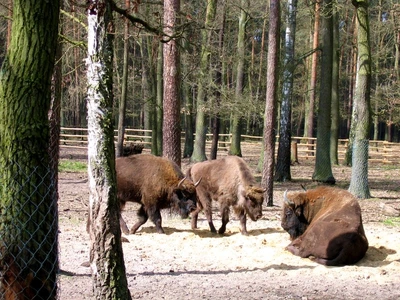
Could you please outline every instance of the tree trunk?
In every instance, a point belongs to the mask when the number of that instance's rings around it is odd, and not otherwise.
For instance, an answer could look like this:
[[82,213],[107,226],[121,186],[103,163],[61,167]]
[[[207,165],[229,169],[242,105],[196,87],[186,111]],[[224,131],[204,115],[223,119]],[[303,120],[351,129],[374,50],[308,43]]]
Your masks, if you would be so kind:
[[207,0],[207,6],[205,23],[204,28],[201,33],[202,42],[201,43],[202,48],[201,50],[200,67],[200,71],[198,83],[196,118],[196,135],[193,152],[191,158],[191,162],[199,162],[207,159],[205,152],[206,136],[207,131],[205,110],[206,88],[208,84],[209,72],[209,64],[211,53],[210,47],[211,39],[211,35],[214,23],[217,4],[217,0]]
[[[315,1],[315,18],[314,23],[313,42],[313,46],[312,50],[314,51],[312,55],[311,62],[311,72],[309,90],[310,92],[309,97],[309,101],[306,109],[305,120],[305,125],[304,132],[306,137],[313,137],[314,133],[314,112],[315,102],[317,87],[317,76],[318,56],[319,52],[317,50],[319,42],[320,13],[320,1]],[[314,142],[310,139],[309,142],[311,144]],[[311,145],[310,150],[313,149]]]
[[266,190],[265,194],[265,200],[268,206],[273,206],[273,184],[274,164],[275,142],[276,130],[275,132],[277,98],[279,66],[280,26],[280,0],[270,0],[270,18],[268,40],[268,54],[267,63],[268,69],[265,113],[264,122],[264,159],[261,183]]
[[[217,158],[219,136],[221,125],[221,121],[219,111],[214,116],[212,122],[212,143],[210,153],[210,159],[213,160]],[[214,92],[215,96],[215,103],[218,108],[221,102],[221,92],[223,89],[223,64],[222,60],[218,60],[216,67],[215,78],[215,82],[217,87]],[[225,24],[226,20],[226,9],[225,0],[222,0],[222,14],[223,14],[221,22],[221,27],[219,33],[219,40],[218,45],[219,57],[223,57],[224,49]]]
[[331,125],[330,148],[330,153],[331,163],[335,165],[339,165],[338,152],[338,140],[340,119],[339,102],[339,22],[337,8],[334,8],[333,15],[333,48],[332,79],[332,106],[331,111],[332,121]]
[[[119,157],[123,155],[123,151],[125,128],[125,123],[126,103],[128,87],[128,70],[129,38],[129,20],[125,17],[124,24],[124,39],[123,62],[122,88],[120,101],[119,103],[118,126],[118,136],[116,150],[116,156]],[[128,11],[130,8],[130,0],[125,0],[125,6]]]
[[280,121],[279,142],[276,168],[275,173],[275,181],[286,181],[291,180],[290,168],[291,162],[291,157],[290,153],[291,147],[291,106],[293,91],[293,78],[295,66],[294,56],[295,50],[296,15],[297,5],[297,0],[289,0],[287,6],[287,24],[285,37],[284,56],[284,65],[282,89],[282,100],[280,114]]
[[121,232],[119,224],[120,205],[116,196],[116,183],[112,108],[113,104],[112,93],[112,62],[113,52],[112,37],[114,33],[109,31],[112,26],[112,13],[109,5],[105,0],[93,1],[87,11],[88,15],[88,56],[87,60],[88,100],[88,158],[89,196],[89,230],[91,242],[90,253],[90,263],[92,268],[94,295],[95,299],[132,299],[127,284],[121,239]]
[[[164,77],[163,110],[164,114],[163,125],[163,155],[181,166],[181,138],[180,115],[180,72],[179,68],[180,60],[180,56],[177,39],[172,38],[167,42],[163,44],[163,56],[164,60],[163,71]],[[180,10],[180,0],[164,0],[164,31],[168,36],[172,37],[174,36],[175,28],[178,24],[178,14]]]
[[318,121],[317,128],[317,140],[316,155],[314,173],[312,177],[313,180],[326,183],[334,184],[335,180],[333,176],[330,157],[330,141],[331,119],[332,80],[333,40],[332,2],[332,0],[324,0],[323,2],[321,14],[321,31],[323,38],[322,42],[321,73],[321,81],[319,103]]
[[369,38],[368,0],[353,0],[352,3],[356,7],[357,11],[358,28],[357,43],[358,48],[356,84],[352,118],[352,123],[357,125],[353,127],[355,131],[353,135],[354,139],[352,153],[352,173],[350,182],[349,191],[358,198],[366,199],[371,197],[368,184],[368,161],[369,139],[369,133],[371,121],[370,104],[371,65],[370,43]]
[[13,0],[13,17],[11,38],[7,53],[7,59],[3,62],[0,74],[0,230],[0,294],[2,299],[57,299],[58,242],[57,177],[54,162],[50,160],[49,127],[48,115],[51,101],[51,82],[56,54],[60,5],[59,1],[29,1]]
[[[243,93],[244,85],[245,59],[245,45],[246,27],[249,20],[248,9],[250,4],[250,0],[241,0],[241,12],[239,20],[238,40],[237,45],[237,66],[236,68],[237,72],[236,77],[235,100],[236,102],[240,101]],[[232,139],[230,147],[229,154],[232,155],[242,156],[240,143],[241,139],[241,117],[238,113],[234,112],[232,118],[232,130],[231,128]]]
[[[157,62],[156,79],[157,89],[156,96],[157,100],[156,101],[157,105],[156,110],[156,129],[152,136],[153,143],[156,142],[156,147],[153,147],[157,150],[152,154],[160,156],[162,155],[163,143],[163,46],[160,42],[158,49]],[[156,137],[154,134],[156,132]]]

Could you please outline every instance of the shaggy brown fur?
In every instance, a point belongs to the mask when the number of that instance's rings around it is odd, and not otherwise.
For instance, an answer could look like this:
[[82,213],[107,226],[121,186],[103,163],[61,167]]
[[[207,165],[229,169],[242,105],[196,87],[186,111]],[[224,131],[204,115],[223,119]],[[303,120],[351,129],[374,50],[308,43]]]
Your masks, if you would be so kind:
[[[138,229],[142,225],[150,218],[152,222],[156,225],[157,232],[164,233],[161,224],[161,209],[170,208],[178,213],[184,218],[188,217],[189,213],[196,208],[196,188],[192,181],[186,178],[180,169],[175,163],[168,159],[155,156],[148,154],[139,154],[126,157],[116,158],[117,189],[117,196],[121,203],[121,209],[128,201],[140,203],[141,206],[138,212],[139,220],[131,229],[130,233],[134,234]],[[121,228],[124,233],[130,232],[121,216],[120,220]]]
[[332,187],[321,187],[304,192],[288,193],[284,202],[282,213],[281,225],[290,235],[292,242],[285,248],[294,254],[304,258],[312,256],[315,261],[324,265],[347,265],[356,263],[364,256],[368,248],[368,242],[364,230],[362,222],[361,209],[357,200],[352,194],[345,190]]
[[192,229],[197,228],[197,221],[199,212],[203,209],[208,221],[211,232],[216,232],[212,219],[212,200],[218,201],[222,219],[222,225],[218,231],[221,235],[225,232],[227,224],[229,220],[229,212],[231,205],[240,220],[242,234],[247,235],[246,222],[246,214],[254,221],[258,220],[262,216],[263,190],[258,185],[248,166],[242,158],[235,156],[228,156],[223,158],[215,160],[196,163],[188,170],[187,174],[193,181],[197,181],[201,179],[201,181],[197,187],[197,195],[198,197],[197,208],[192,214]]

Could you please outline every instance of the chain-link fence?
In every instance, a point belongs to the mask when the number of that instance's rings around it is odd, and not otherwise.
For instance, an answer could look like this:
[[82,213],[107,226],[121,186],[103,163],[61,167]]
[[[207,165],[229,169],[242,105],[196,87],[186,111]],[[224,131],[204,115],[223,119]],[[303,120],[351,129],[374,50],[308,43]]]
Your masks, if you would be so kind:
[[4,162],[5,158],[3,156],[1,165],[6,168],[0,170],[0,295],[0,299],[55,299],[57,295],[58,249],[57,170],[53,168],[58,162],[52,164],[48,157],[26,157],[17,161]]

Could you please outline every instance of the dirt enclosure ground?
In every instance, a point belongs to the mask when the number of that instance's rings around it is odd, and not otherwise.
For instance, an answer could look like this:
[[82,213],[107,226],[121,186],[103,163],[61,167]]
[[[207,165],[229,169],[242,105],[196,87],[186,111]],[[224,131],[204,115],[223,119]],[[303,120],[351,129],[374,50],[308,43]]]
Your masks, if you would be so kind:
[[[262,219],[256,222],[248,221],[249,236],[242,236],[239,232],[239,222],[233,215],[224,236],[211,234],[203,214],[199,214],[199,230],[191,231],[190,220],[182,220],[163,211],[163,224],[166,234],[157,234],[154,225],[149,220],[137,234],[125,236],[130,241],[123,244],[124,256],[129,287],[133,299],[341,299],[400,299],[400,226],[386,221],[391,219],[390,214],[400,211],[400,167],[371,165],[369,177],[371,192],[374,198],[360,201],[366,234],[370,245],[365,257],[357,265],[341,267],[326,267],[291,254],[284,249],[289,243],[289,235],[280,228],[280,208],[283,191],[300,190],[300,183],[310,188],[316,185],[310,180],[313,170],[313,163],[301,162],[291,168],[293,181],[285,183],[276,183],[274,190],[274,207],[265,207]],[[93,299],[91,269],[81,265],[88,261],[89,247],[89,237],[85,230],[88,198],[87,173],[60,173],[59,183],[60,255],[61,272],[59,278],[60,299]],[[342,166],[332,168],[339,187],[348,188],[352,169]],[[135,221],[137,205],[128,205],[123,215],[130,227]],[[62,151],[62,159],[85,159],[84,155]],[[213,214],[216,227],[220,227],[220,218],[216,209]],[[244,157],[255,171],[256,159]],[[187,161],[182,164],[184,171],[188,166]]]

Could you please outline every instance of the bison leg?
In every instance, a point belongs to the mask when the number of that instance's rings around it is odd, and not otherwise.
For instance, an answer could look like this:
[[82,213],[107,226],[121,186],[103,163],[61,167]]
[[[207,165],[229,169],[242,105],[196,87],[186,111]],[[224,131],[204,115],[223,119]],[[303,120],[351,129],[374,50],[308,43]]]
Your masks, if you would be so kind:
[[154,212],[150,213],[150,217],[153,223],[155,224],[157,232],[162,234],[165,233],[161,225],[162,222],[160,210],[158,209],[157,208]]
[[204,208],[204,213],[206,216],[210,230],[212,233],[216,233],[217,232],[212,220],[212,206],[211,201],[208,201],[210,202],[203,206]]
[[198,216],[198,215],[201,210],[201,208],[198,204],[196,208],[191,214],[191,218],[192,216],[191,222],[191,226],[192,230],[194,230],[198,228],[197,226]]
[[221,216],[222,222],[222,224],[218,231],[219,234],[224,234],[224,233],[226,230],[226,225],[229,221],[229,214],[230,212],[229,207],[223,206],[220,209]]
[[120,217],[119,219],[121,231],[125,234],[129,234],[129,230],[126,223],[123,218],[121,213],[120,212]]
[[239,213],[239,217],[241,228],[241,233],[244,235],[248,235],[248,234],[246,226],[246,214],[244,210],[243,210]]
[[142,205],[139,210],[137,214],[137,215],[139,218],[139,219],[136,223],[131,229],[130,232],[131,234],[135,234],[139,227],[146,223],[148,219],[148,215],[145,210],[143,206],[144,205]]

